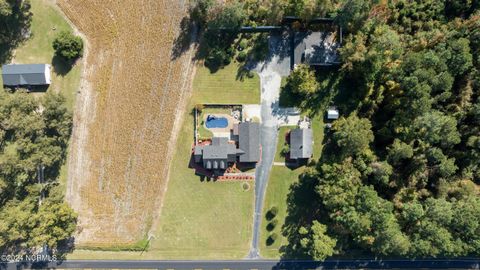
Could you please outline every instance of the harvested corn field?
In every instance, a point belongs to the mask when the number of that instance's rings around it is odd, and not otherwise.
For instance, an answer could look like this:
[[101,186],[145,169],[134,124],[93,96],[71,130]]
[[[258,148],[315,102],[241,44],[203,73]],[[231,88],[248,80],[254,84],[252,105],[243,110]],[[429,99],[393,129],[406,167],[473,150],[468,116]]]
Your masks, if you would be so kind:
[[[176,130],[180,124],[185,100],[189,93],[193,66],[191,62],[193,47],[189,48],[179,56],[172,56],[174,44],[181,32],[181,22],[186,12],[186,2],[175,0],[127,0],[123,1],[105,0],[58,0],[59,6],[84,35],[88,41],[88,51],[81,89],[76,106],[73,134],[68,164],[68,178],[67,199],[79,215],[79,231],[76,237],[77,246],[103,247],[131,245],[145,238],[160,209],[166,185],[171,149],[175,144]],[[187,32],[188,40],[194,36]]]

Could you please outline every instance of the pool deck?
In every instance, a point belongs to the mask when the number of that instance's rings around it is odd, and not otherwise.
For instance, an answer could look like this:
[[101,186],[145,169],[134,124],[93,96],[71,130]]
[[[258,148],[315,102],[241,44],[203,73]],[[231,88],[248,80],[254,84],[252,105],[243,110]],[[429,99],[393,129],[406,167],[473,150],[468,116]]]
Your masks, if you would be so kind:
[[[205,114],[203,117],[204,125],[205,128],[211,131],[214,135],[214,137],[230,137],[230,130],[234,129],[233,128],[233,125],[240,122],[240,121],[227,114]],[[219,118],[222,117],[226,118],[228,120],[228,124],[227,127],[221,128],[208,128],[206,127],[207,117],[211,115]]]

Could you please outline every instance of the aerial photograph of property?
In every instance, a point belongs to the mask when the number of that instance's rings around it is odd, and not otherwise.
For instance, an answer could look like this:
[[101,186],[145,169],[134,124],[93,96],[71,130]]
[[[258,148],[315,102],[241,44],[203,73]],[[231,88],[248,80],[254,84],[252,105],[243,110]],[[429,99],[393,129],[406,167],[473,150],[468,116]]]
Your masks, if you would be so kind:
[[0,0],[0,270],[15,269],[346,269],[480,269],[480,0]]

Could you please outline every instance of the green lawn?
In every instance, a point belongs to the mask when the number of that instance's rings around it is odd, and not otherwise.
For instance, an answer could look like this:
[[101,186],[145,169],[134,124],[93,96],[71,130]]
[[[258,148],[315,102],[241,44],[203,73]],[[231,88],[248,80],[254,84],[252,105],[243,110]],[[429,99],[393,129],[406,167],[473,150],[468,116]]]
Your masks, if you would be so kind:
[[193,88],[193,95],[185,114],[183,125],[178,139],[174,157],[171,165],[170,178],[158,226],[154,231],[155,237],[151,242],[148,254],[155,254],[155,258],[186,259],[202,258],[207,259],[236,259],[243,258],[248,254],[252,233],[252,226],[254,203],[254,186],[252,182],[249,191],[242,190],[242,182],[233,182],[229,183],[208,181],[195,175],[193,169],[188,168],[193,140],[193,116],[189,113],[196,103],[260,103],[260,84],[258,76],[240,81],[235,79],[237,68],[237,64],[232,64],[214,74],[210,74],[208,69],[198,66]]
[[311,126],[313,130],[314,143],[313,148],[313,159],[318,161],[320,158],[322,152],[324,135],[324,130],[325,124],[324,124],[322,116],[317,116],[312,119],[312,124]]
[[286,157],[282,156],[281,152],[285,144],[287,143],[285,139],[286,138],[286,134],[291,130],[295,128],[295,126],[283,126],[279,128],[278,139],[275,157],[274,161],[277,162],[285,162],[285,158]]
[[68,23],[64,19],[54,6],[52,6],[51,1],[45,0],[36,0],[31,2],[31,10],[33,14],[31,29],[32,33],[31,37],[21,46],[16,49],[14,60],[15,63],[27,64],[32,63],[46,63],[51,64],[53,68],[52,77],[52,83],[47,91],[55,91],[60,92],[66,97],[68,107],[72,110],[74,105],[76,93],[77,93],[80,81],[81,65],[80,60],[70,71],[67,65],[57,59],[54,60],[54,51],[52,47],[52,42],[58,32],[65,30],[72,30]]
[[259,92],[260,83],[259,76],[255,73],[253,78],[244,77],[243,81],[237,79],[237,74],[239,67],[238,63],[233,63],[214,73],[211,73],[208,68],[202,66],[197,67],[196,74],[193,85],[193,99],[203,103],[224,103],[247,104],[256,104],[260,103],[260,90]]
[[[259,247],[261,256],[265,258],[279,258],[281,254],[279,250],[281,246],[287,244],[287,240],[281,235],[281,229],[285,220],[287,208],[287,196],[290,191],[290,187],[293,183],[298,181],[298,177],[303,171],[305,167],[301,167],[294,170],[281,166],[273,166],[271,172],[266,192],[261,232]],[[275,206],[279,209],[277,216],[274,218],[279,222],[271,232],[267,230],[268,221],[266,218],[266,212],[274,206]],[[271,233],[276,233],[278,236],[277,240],[270,246],[267,245],[267,239]]]

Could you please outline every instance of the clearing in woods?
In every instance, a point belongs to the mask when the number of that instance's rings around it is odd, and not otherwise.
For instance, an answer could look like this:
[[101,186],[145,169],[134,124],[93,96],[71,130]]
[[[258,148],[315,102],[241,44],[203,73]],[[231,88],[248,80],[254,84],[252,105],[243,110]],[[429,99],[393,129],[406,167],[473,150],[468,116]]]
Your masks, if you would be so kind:
[[104,248],[136,246],[146,237],[160,207],[166,185],[168,164],[175,141],[175,130],[180,125],[185,101],[190,89],[190,79],[193,71],[191,48],[177,58],[172,56],[172,46],[180,31],[180,23],[185,14],[185,1],[169,0],[128,0],[124,1],[70,0],[57,0],[58,4],[67,16],[88,39],[88,53],[80,91],[75,108],[74,128],[68,163],[68,180],[66,198],[79,215],[79,231],[76,236],[76,247],[95,247]]

